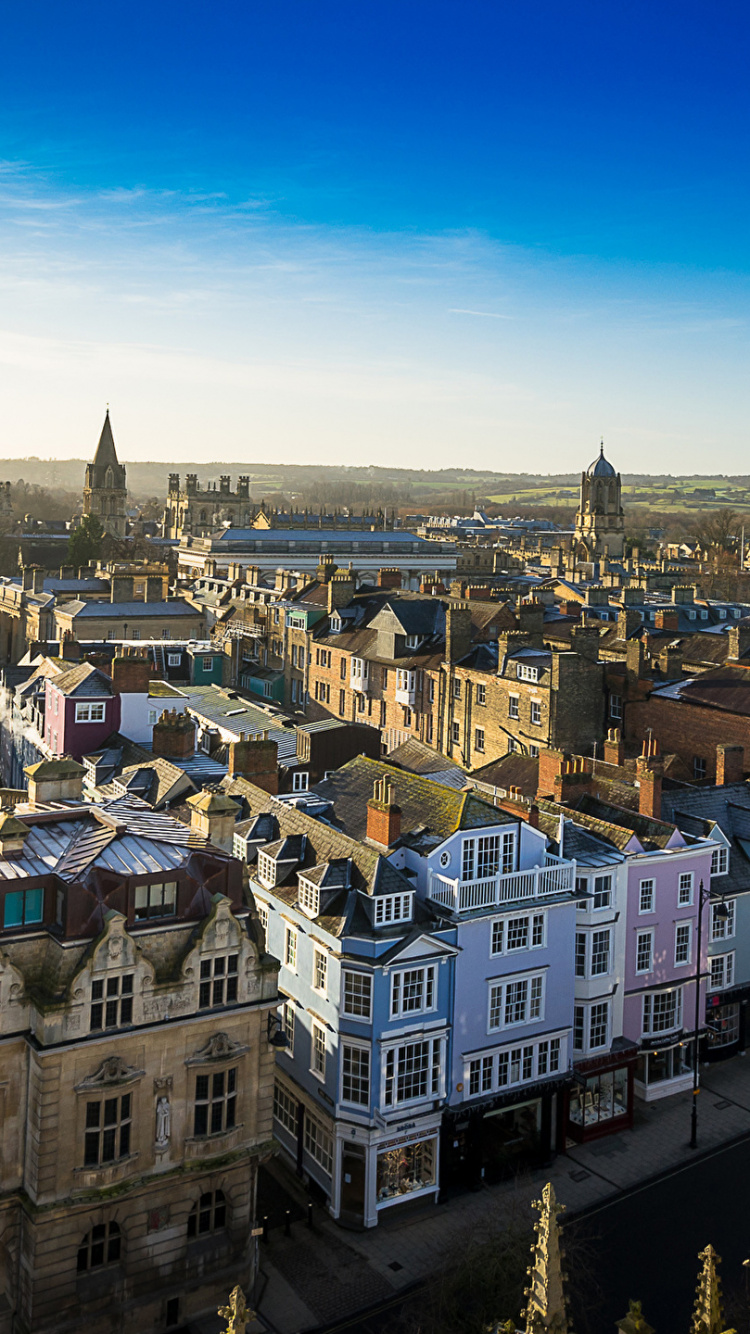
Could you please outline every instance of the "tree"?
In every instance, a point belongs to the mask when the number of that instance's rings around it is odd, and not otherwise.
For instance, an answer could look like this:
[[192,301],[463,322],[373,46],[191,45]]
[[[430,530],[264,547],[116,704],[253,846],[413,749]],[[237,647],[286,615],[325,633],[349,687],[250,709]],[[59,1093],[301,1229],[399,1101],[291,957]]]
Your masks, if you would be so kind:
[[76,567],[86,565],[100,556],[104,530],[101,523],[96,515],[85,515],[76,529],[71,533],[68,544],[68,562]]

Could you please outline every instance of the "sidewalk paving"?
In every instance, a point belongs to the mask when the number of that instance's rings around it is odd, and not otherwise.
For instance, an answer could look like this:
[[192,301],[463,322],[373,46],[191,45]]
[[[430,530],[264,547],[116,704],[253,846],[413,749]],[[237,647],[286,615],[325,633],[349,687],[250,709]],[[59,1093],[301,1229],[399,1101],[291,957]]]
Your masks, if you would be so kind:
[[[295,1334],[362,1309],[434,1273],[461,1248],[492,1233],[516,1218],[532,1218],[531,1203],[547,1180],[552,1181],[558,1198],[571,1214],[596,1205],[668,1171],[693,1162],[697,1154],[689,1148],[692,1094],[688,1092],[647,1104],[637,1101],[634,1128],[589,1144],[570,1147],[549,1168],[530,1171],[509,1182],[471,1192],[399,1222],[393,1214],[386,1225],[360,1233],[342,1230],[321,1208],[316,1211],[314,1230],[295,1223],[290,1238],[275,1230],[261,1249],[261,1272],[267,1282],[257,1306],[260,1321],[274,1334]],[[750,1061],[738,1056],[725,1064],[702,1067],[698,1108],[698,1154],[714,1150],[750,1132]],[[273,1169],[282,1174],[289,1193],[301,1189],[300,1183],[278,1162]]]

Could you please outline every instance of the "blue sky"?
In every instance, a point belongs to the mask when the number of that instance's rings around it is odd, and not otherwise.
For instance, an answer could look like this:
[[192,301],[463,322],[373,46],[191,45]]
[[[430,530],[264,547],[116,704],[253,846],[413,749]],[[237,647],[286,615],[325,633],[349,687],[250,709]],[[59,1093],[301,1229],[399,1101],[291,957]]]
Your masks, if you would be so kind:
[[600,434],[622,470],[746,472],[748,408],[748,8],[740,3],[613,3],[321,0],[266,3],[35,3],[5,7],[0,54],[0,455],[88,455],[108,401],[124,458],[455,465],[543,471],[578,469],[594,454]]

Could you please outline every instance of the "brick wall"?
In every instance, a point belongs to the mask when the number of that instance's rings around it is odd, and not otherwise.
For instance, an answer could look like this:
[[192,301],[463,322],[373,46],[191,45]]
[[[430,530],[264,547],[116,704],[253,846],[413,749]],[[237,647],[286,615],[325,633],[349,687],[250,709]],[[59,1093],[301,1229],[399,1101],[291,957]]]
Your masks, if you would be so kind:
[[712,784],[717,781],[717,746],[730,742],[734,745],[743,747],[746,752],[750,746],[750,717],[702,706],[685,700],[674,700],[653,694],[648,700],[641,702],[634,701],[627,707],[625,720],[628,738],[641,738],[649,727],[659,743],[661,754],[678,754],[691,774],[695,774],[694,763],[698,760],[705,762],[705,779]]

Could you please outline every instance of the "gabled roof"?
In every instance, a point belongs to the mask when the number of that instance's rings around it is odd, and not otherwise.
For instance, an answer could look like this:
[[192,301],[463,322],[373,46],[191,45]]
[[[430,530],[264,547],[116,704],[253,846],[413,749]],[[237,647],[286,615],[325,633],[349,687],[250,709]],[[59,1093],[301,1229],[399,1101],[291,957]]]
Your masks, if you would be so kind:
[[402,836],[406,838],[413,831],[431,835],[441,841],[460,829],[479,828],[513,822],[510,815],[494,807],[471,792],[459,792],[423,776],[395,769],[386,763],[358,756],[311,790],[333,803],[334,809],[331,819],[350,837],[359,840],[366,838],[367,822],[367,803],[372,797],[375,782],[385,776],[391,784],[394,802],[402,809]]
[[89,663],[81,663],[67,671],[62,672],[51,679],[53,684],[65,697],[105,696],[114,696],[114,691],[112,679],[102,671]]
[[636,837],[645,850],[663,849],[684,842],[673,824],[651,818],[640,813],[604,802],[590,795],[583,795],[575,808],[576,813],[595,821],[602,826],[608,825],[613,828],[619,828]]

